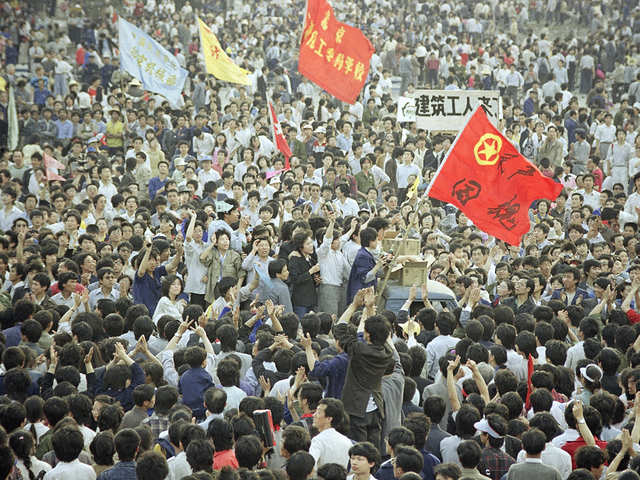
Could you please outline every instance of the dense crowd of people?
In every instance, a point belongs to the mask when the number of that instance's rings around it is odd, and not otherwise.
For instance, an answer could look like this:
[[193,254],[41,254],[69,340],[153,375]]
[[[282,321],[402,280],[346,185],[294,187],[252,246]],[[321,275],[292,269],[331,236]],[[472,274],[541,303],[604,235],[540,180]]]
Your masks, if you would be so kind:
[[[338,18],[363,30],[376,48],[363,92],[352,106],[337,101],[297,73],[297,52],[304,21],[304,1],[269,2],[156,0],[74,4],[52,1],[0,2],[0,152],[0,479],[215,480],[394,480],[640,480],[640,250],[638,229],[640,209],[640,7],[636,1],[433,2],[369,0],[331,3]],[[451,147],[453,136],[397,121],[397,98],[425,88],[499,90],[504,104],[497,127],[527,159],[565,188],[555,201],[539,200],[529,208],[531,229],[519,246],[508,245],[475,228],[462,211],[422,194]],[[180,101],[173,105],[119,68],[117,18],[121,15],[160,42],[189,73]],[[196,17],[208,23],[233,61],[250,72],[250,87],[221,82],[204,72]],[[420,261],[429,280],[406,287],[402,308],[387,308],[390,269]],[[289,170],[273,139],[266,98],[271,98],[292,153]],[[452,299],[438,302],[429,293],[444,284]]]

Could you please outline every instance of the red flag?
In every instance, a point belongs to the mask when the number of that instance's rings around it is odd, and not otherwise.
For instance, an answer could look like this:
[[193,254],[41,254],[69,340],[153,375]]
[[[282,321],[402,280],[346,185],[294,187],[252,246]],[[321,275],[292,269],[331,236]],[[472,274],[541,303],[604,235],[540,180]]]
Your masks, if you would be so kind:
[[274,134],[274,141],[279,151],[284,155],[285,159],[285,166],[284,170],[290,170],[290,162],[289,160],[292,155],[290,148],[283,133],[273,105],[270,101],[269,106],[271,118]]
[[55,181],[53,180],[65,181],[66,179],[58,174],[58,170],[66,168],[63,164],[45,153],[43,157],[46,173],[46,177],[47,181]]
[[527,386],[527,390],[525,408],[527,411],[531,408],[530,397],[533,390],[533,386],[531,380],[534,369],[534,365],[532,356],[533,355],[529,354],[528,359],[528,363]]
[[370,65],[370,58],[375,50],[372,44],[360,30],[337,20],[332,9],[327,0],[308,0],[304,32],[301,40],[298,67],[300,73],[338,99],[351,104],[355,102],[366,81]]
[[490,122],[482,108],[478,107],[456,139],[427,190],[428,195],[456,206],[480,229],[513,245],[519,245],[522,237],[531,228],[527,210],[534,200],[543,198],[554,200],[562,190],[562,185],[545,176],[518,151]]

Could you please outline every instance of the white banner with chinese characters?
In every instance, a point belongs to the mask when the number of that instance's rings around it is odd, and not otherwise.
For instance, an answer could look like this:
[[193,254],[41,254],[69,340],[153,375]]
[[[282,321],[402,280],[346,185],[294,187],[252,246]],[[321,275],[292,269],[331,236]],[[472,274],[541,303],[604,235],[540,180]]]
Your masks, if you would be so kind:
[[416,122],[416,117],[415,113],[416,111],[416,103],[415,98],[404,96],[398,97],[397,114],[397,122]]
[[398,103],[398,122],[415,121],[418,129],[424,129],[428,131],[460,131],[477,106],[482,105],[491,121],[497,126],[498,119],[502,118],[502,100],[498,91],[472,90],[416,90],[411,98],[407,97],[400,97]]

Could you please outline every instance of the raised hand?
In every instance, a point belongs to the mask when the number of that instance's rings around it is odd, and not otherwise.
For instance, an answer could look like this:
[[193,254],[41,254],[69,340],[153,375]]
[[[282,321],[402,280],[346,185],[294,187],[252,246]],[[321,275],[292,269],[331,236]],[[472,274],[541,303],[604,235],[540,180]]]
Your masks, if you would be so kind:
[[374,306],[375,304],[375,295],[373,287],[367,287],[369,288],[365,289],[364,300],[365,307],[370,308]]
[[269,394],[271,390],[271,381],[263,376],[260,376],[259,381],[259,383],[265,395],[265,396]]
[[308,332],[305,336],[303,336],[299,343],[305,349],[310,348],[312,344],[312,340]]
[[417,286],[415,283],[410,287],[408,299],[412,302],[416,299],[417,293]]
[[456,356],[455,360],[452,360],[448,361],[447,370],[449,372],[453,372],[460,364],[461,359],[459,355],[457,356]]
[[54,345],[51,345],[50,348],[50,365],[55,367],[58,363],[58,356],[57,352],[54,347]]
[[[84,359],[84,363],[86,364],[90,364],[92,363],[92,359],[94,352],[94,347],[92,346],[89,350],[89,352],[85,355]],[[144,336],[141,337],[144,338]]]
[[189,321],[182,321],[178,329],[177,333],[181,336],[190,328],[193,322],[193,320]]
[[191,329],[191,330],[198,335],[198,337],[203,338],[206,336],[206,332],[204,328],[202,326],[198,325],[197,327]]

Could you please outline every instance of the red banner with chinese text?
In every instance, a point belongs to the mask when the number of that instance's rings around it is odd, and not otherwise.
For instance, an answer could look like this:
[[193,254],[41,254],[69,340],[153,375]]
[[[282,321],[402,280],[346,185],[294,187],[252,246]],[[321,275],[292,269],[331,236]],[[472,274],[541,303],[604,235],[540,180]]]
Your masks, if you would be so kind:
[[360,30],[341,22],[336,19],[332,8],[326,0],[308,0],[305,25],[300,47],[298,68],[300,73],[338,99],[351,104],[355,102],[366,81],[370,65],[370,58],[375,50],[372,44]]
[[481,230],[513,245],[519,245],[522,237],[530,228],[528,210],[533,201],[542,198],[554,200],[562,190],[562,185],[543,175],[539,170],[517,151],[507,138],[493,126],[482,107],[477,107],[464,128],[458,135],[447,156],[427,190],[429,196],[454,205],[458,208]]

